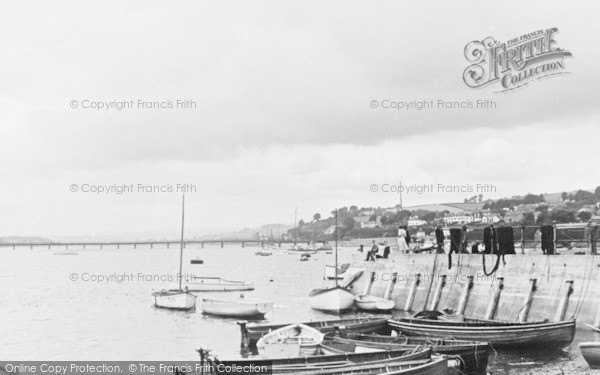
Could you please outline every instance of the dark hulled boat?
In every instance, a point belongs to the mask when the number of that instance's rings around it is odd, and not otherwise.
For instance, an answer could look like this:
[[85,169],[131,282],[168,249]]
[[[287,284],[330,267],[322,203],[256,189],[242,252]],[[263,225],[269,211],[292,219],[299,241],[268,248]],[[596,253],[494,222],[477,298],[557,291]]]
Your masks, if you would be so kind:
[[[332,370],[348,369],[353,366],[362,365],[366,368],[370,366],[373,367],[384,365],[391,365],[405,362],[426,361],[430,359],[432,351],[431,348],[425,347],[408,350],[404,349],[400,350],[380,351],[368,353],[347,353],[331,355],[318,355],[306,357],[287,358],[277,359],[237,359],[233,361],[237,366],[266,366],[271,368],[273,374],[301,374],[305,372]],[[205,369],[218,369],[219,365],[226,366],[230,361],[222,361],[216,358],[212,357],[200,350],[201,359],[201,363],[207,363],[211,366],[201,366]],[[213,374],[210,372],[203,372],[206,374]]]
[[526,345],[530,346],[563,347],[571,343],[575,333],[575,320],[556,322],[526,322],[526,323],[471,319],[466,318],[462,321],[451,321],[431,319],[422,319],[406,318],[388,321],[391,327],[407,335],[414,336],[422,336],[434,338],[453,338],[458,340],[477,341],[486,341],[495,346],[519,346]]
[[461,370],[484,372],[486,370],[488,362],[489,354],[492,349],[488,342],[467,341],[451,339],[433,339],[425,337],[389,336],[366,334],[351,334],[343,336],[327,337],[322,346],[326,352],[333,353],[336,351],[349,352],[353,353],[359,350],[364,351],[365,349],[382,350],[391,350],[406,349],[431,346],[433,352],[441,355],[461,357]]
[[[303,322],[302,324],[315,328],[324,333],[339,331],[350,333],[370,333],[389,334],[390,330],[386,318],[363,318],[350,318],[329,320],[308,322]],[[238,322],[241,328],[242,342],[245,346],[254,346],[260,338],[269,332],[284,327],[290,323],[276,324],[267,324]]]

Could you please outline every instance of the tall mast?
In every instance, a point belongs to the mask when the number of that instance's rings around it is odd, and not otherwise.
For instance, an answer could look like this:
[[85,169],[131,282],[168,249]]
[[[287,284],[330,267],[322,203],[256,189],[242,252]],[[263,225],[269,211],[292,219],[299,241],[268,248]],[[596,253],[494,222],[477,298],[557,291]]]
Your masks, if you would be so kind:
[[336,208],[335,213],[335,234],[336,232],[335,241],[335,278],[334,276],[335,281],[335,285],[337,288],[338,284],[338,277],[337,279],[338,273],[338,239],[339,235],[338,224],[338,212]]
[[182,212],[181,229],[180,250],[180,255],[179,274],[179,290],[182,291],[182,260],[184,244],[184,227],[185,205],[185,193],[183,194],[182,203]]
[[402,192],[402,177],[400,177],[399,190],[399,195],[400,213],[401,213],[403,209]]
[[298,237],[297,219],[297,208],[296,206],[295,211],[294,226],[295,230],[294,237],[294,242],[296,242]]

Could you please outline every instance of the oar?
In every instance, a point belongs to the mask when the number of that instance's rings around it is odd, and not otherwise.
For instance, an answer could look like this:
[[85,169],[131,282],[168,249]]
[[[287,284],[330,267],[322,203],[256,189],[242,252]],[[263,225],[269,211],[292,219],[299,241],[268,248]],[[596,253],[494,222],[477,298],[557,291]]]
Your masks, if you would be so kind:
[[600,332],[600,328],[594,326],[587,323],[584,323],[584,324],[592,329],[597,332]]

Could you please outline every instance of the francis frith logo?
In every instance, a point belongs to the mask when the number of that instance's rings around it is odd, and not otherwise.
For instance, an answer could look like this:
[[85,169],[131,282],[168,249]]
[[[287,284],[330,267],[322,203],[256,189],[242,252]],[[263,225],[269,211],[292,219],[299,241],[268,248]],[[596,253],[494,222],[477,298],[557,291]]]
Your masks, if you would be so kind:
[[472,88],[478,88],[497,81],[502,88],[496,92],[510,91],[529,84],[541,78],[561,75],[567,73],[565,66],[565,58],[573,55],[569,51],[559,48],[554,38],[558,32],[558,28],[549,28],[544,30],[539,30],[514,38],[503,43],[498,42],[493,37],[488,37],[480,41],[471,41],[465,48],[464,55],[471,65],[466,68],[463,74],[463,78],[466,85]]

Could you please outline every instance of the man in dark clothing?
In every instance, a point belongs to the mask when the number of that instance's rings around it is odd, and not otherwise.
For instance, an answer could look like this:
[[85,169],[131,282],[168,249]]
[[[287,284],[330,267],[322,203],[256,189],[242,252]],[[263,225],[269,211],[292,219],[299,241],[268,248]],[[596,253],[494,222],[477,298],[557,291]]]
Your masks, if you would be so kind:
[[389,257],[390,251],[390,247],[387,243],[387,241],[386,240],[383,244],[384,248],[383,252],[383,256],[377,255],[376,254],[376,258],[380,259],[381,258],[387,259]]
[[544,254],[550,255],[554,253],[554,225],[543,225],[540,227],[541,235],[541,243],[542,241],[541,247]]
[[476,254],[480,253],[479,252],[479,242],[475,242],[474,246],[473,244],[471,248],[471,253]]
[[372,247],[370,251],[368,251],[366,259],[366,261],[375,261],[375,254],[378,252],[379,248],[374,239],[372,242]]
[[445,236],[443,230],[439,225],[435,230],[435,233],[437,245],[437,253],[444,253],[444,244]]

